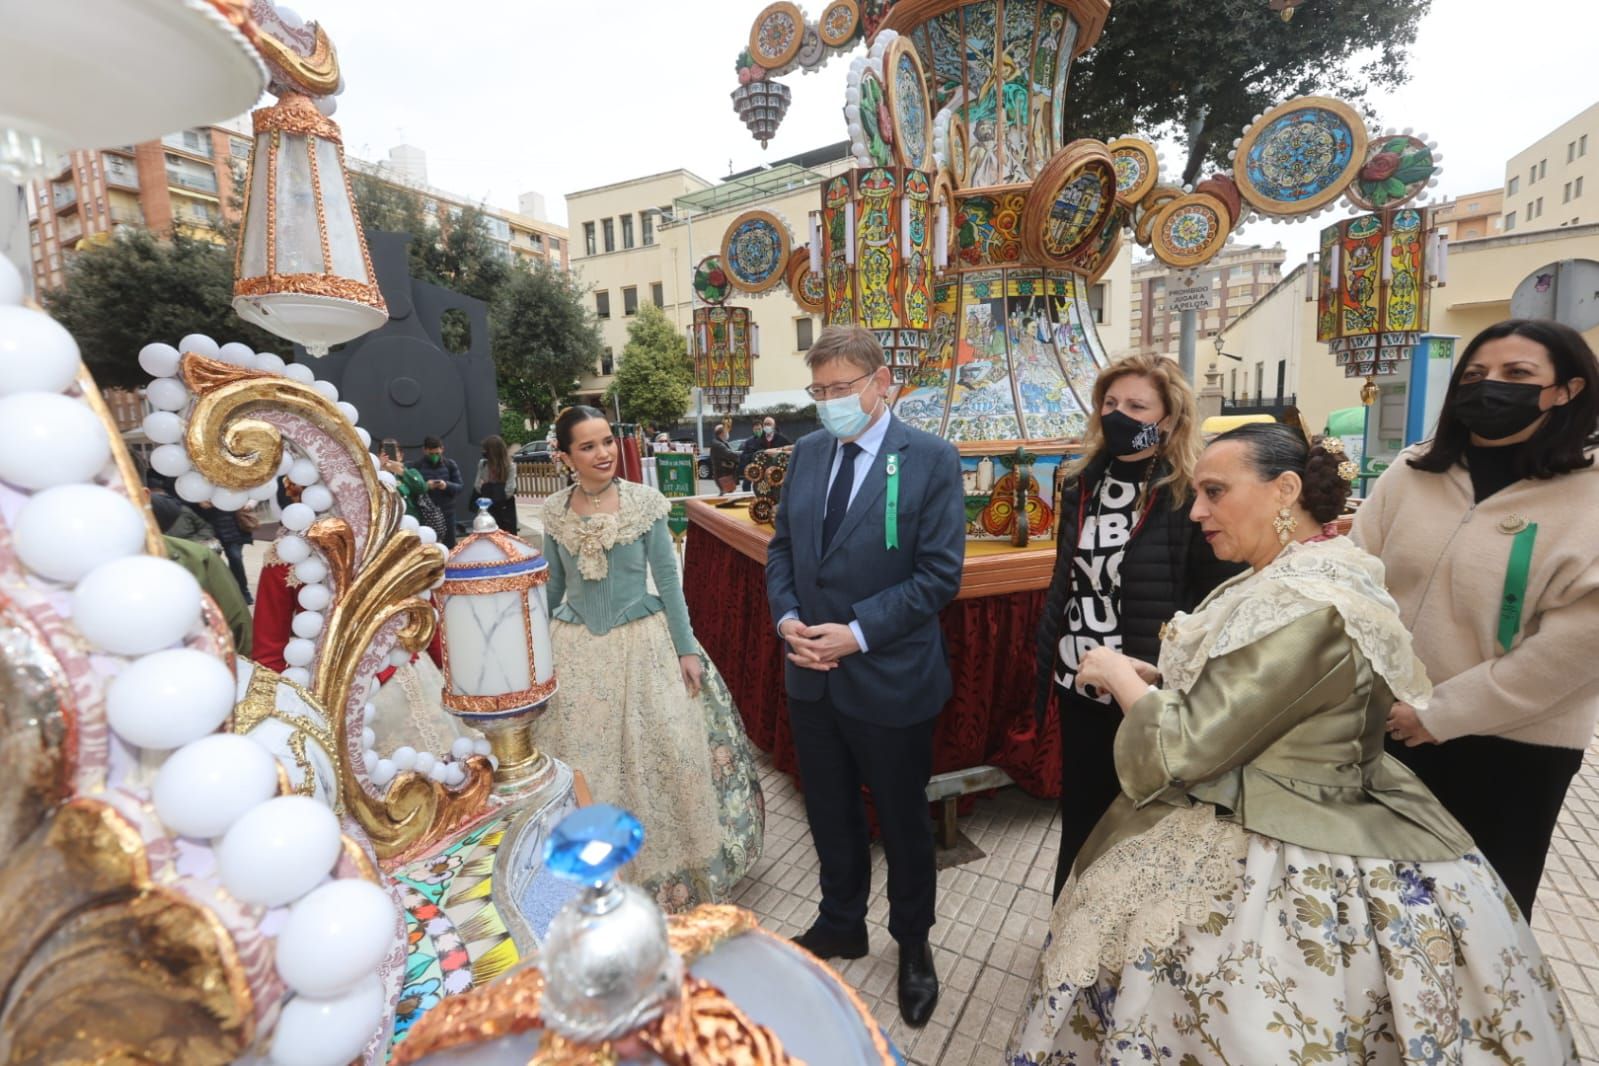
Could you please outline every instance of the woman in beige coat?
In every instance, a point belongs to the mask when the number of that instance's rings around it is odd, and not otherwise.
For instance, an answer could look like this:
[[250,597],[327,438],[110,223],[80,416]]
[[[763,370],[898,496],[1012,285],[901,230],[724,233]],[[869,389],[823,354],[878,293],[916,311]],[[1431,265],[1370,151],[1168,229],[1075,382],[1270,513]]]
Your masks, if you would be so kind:
[[1425,710],[1397,701],[1389,717],[1389,749],[1409,765],[1469,832],[1529,917],[1563,798],[1599,722],[1599,467],[1593,463],[1599,420],[1599,362],[1579,333],[1552,322],[1511,320],[1489,327],[1470,342],[1453,373],[1433,439],[1406,451],[1379,480],[1354,522],[1353,539],[1384,562],[1389,586],[1436,690]]

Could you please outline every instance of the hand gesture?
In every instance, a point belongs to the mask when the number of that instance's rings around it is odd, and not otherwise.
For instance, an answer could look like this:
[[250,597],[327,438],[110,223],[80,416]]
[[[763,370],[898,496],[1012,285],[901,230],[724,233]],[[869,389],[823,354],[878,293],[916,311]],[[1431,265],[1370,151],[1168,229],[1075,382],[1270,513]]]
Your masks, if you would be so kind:
[[1388,733],[1395,739],[1402,742],[1408,747],[1414,747],[1424,744],[1435,744],[1440,743],[1422,723],[1415,708],[1405,702],[1394,702],[1387,720]]
[[684,684],[690,698],[697,698],[702,690],[703,668],[700,658],[697,654],[680,656],[680,668]]

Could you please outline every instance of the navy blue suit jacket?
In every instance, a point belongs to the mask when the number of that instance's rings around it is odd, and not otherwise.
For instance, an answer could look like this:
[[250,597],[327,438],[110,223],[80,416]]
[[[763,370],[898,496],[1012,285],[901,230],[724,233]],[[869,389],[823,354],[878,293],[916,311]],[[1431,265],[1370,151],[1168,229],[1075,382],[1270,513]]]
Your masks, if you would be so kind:
[[[905,726],[936,716],[950,695],[952,680],[937,616],[958,592],[963,567],[966,526],[963,484],[957,450],[947,441],[894,419],[887,429],[883,443],[826,554],[820,549],[829,478],[838,443],[827,431],[812,432],[796,443],[787,469],[766,564],[767,592],[774,626],[792,610],[805,625],[859,622],[869,650],[844,657],[836,669],[823,673],[785,664],[788,696],[812,702],[827,698],[841,714],[886,726]],[[886,548],[886,464],[889,454],[899,457],[898,549]]]

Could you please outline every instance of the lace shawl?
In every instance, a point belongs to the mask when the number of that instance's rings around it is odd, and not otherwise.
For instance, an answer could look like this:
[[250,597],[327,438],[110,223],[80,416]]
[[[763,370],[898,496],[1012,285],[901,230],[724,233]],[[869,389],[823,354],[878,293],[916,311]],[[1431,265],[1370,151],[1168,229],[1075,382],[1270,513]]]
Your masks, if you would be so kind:
[[586,517],[579,515],[569,507],[570,496],[578,489],[571,486],[548,498],[544,505],[542,515],[544,530],[577,559],[580,574],[585,580],[600,581],[608,575],[608,552],[616,546],[631,543],[643,537],[655,523],[669,514],[671,504],[659,492],[637,483],[617,480],[620,503],[618,513],[604,513]]
[[1162,643],[1159,666],[1166,687],[1188,692],[1209,660],[1250,644],[1327,605],[1336,608],[1348,634],[1398,699],[1417,707],[1426,707],[1432,688],[1399,615],[1397,604],[1385,589],[1382,563],[1342,536],[1328,541],[1289,545],[1268,567],[1221,585],[1193,614],[1179,612],[1170,622]]

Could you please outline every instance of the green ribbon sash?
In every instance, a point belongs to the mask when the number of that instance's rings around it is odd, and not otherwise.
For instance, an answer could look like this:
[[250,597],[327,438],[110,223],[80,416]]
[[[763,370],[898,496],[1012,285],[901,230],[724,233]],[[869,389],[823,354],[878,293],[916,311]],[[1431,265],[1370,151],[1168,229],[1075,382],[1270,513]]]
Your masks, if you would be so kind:
[[897,454],[889,454],[886,460],[886,473],[887,477],[885,515],[885,549],[890,550],[899,550],[898,525],[899,463]]
[[1528,525],[1516,534],[1512,542],[1505,578],[1499,616],[1498,643],[1505,653],[1510,650],[1520,629],[1532,555],[1538,529],[1537,523]]

